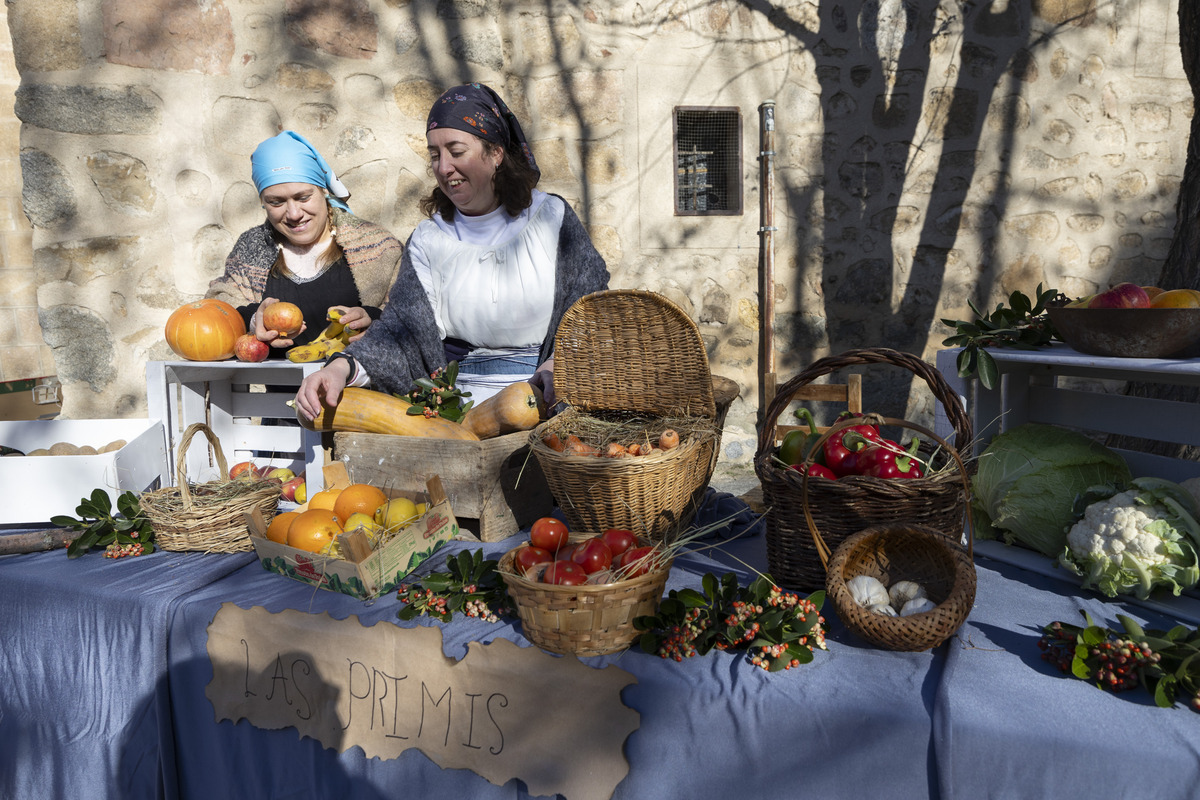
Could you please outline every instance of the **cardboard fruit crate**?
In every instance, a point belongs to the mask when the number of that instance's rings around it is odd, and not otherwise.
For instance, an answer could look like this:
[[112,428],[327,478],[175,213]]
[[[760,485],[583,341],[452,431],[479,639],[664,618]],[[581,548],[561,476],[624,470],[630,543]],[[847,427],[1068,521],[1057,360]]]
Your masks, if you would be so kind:
[[333,435],[333,459],[344,463],[353,481],[373,484],[385,490],[418,490],[433,475],[440,475],[460,524],[486,542],[499,541],[527,528],[538,518],[549,515],[554,507],[553,498],[538,461],[529,455],[528,432],[513,433],[476,442],[364,433],[338,432]]
[[24,452],[47,448],[60,441],[100,449],[122,438],[127,443],[115,451],[93,455],[12,456],[0,458],[0,480],[9,492],[7,500],[0,508],[0,525],[40,525],[48,523],[51,517],[60,514],[74,516],[80,501],[98,488],[105,490],[115,506],[117,497],[125,491],[140,493],[159,486],[169,471],[162,424],[152,419],[117,419],[0,421],[0,443]]
[[[251,539],[256,553],[265,569],[322,589],[344,593],[365,600],[393,591],[406,576],[459,533],[459,526],[438,476],[431,476],[424,491],[384,490],[389,498],[406,497],[414,502],[428,504],[425,513],[403,528],[380,549],[372,551],[358,562],[309,552],[266,539],[266,521],[258,511],[248,517]],[[340,478],[325,474],[325,481],[334,489],[349,483],[343,470]]]
[[[252,459],[259,466],[285,467],[305,476],[309,496],[324,488],[322,466],[326,460],[321,434],[298,426],[294,410],[286,405],[305,376],[323,367],[321,362],[300,364],[278,359],[256,363],[232,362],[149,361],[146,371],[148,417],[161,421],[167,438],[168,463],[174,464],[183,434],[192,423],[205,423],[222,443],[229,465]],[[216,477],[211,454],[200,447],[187,453],[186,474],[201,482]],[[172,471],[164,485],[175,485]],[[276,420],[280,424],[261,424]]]

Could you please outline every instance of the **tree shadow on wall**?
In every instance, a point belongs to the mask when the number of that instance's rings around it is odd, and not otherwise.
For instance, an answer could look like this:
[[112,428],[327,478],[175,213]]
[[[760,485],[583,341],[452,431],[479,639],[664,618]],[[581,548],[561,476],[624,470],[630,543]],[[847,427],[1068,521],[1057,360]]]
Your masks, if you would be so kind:
[[[797,218],[798,253],[811,253],[815,263],[801,265],[800,275],[819,271],[825,320],[780,319],[778,352],[793,354],[788,369],[800,367],[826,337],[832,354],[852,348],[883,346],[922,355],[938,321],[938,300],[952,291],[961,304],[970,296],[983,308],[997,286],[1002,265],[995,263],[995,246],[1010,198],[1010,160],[1021,109],[1019,85],[1035,75],[1034,53],[1051,41],[1055,30],[1032,39],[1028,3],[963,2],[950,7],[926,0],[868,0],[861,5],[821,2],[816,28],[799,23],[783,7],[742,0],[788,36],[792,47],[813,59],[824,122],[820,164],[822,187],[783,181],[785,212]],[[863,376],[872,409],[903,417],[914,380],[867,373]],[[999,153],[995,173],[981,176],[985,126],[1000,128],[997,142],[986,147]],[[962,232],[983,242],[980,264],[965,263],[955,241]],[[915,246],[897,246],[897,238],[918,230]],[[942,76],[932,71],[942,62],[956,65]],[[985,196],[978,191],[981,177],[988,178]]]

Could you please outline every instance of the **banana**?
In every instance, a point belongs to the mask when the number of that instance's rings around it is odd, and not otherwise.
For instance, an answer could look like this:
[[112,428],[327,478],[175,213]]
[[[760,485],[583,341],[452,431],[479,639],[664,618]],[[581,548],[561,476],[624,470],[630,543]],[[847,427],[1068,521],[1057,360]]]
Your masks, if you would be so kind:
[[334,353],[339,352],[345,349],[353,332],[339,321],[342,315],[340,311],[330,310],[328,317],[331,321],[322,332],[310,343],[293,347],[286,351],[286,358],[295,363],[306,363],[323,360]]
[[295,346],[287,350],[286,355],[289,361],[296,363],[308,363],[323,360],[335,353],[344,350],[346,346],[346,342],[340,339],[318,339],[308,344]]

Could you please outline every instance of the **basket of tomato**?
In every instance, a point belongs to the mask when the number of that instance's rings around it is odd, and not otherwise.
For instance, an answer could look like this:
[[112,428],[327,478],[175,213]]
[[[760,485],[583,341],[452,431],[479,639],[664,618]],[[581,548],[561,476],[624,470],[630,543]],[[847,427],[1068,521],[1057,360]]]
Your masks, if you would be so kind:
[[[914,355],[884,348],[867,348],[821,359],[781,386],[764,415],[754,466],[763,488],[768,563],[772,576],[785,588],[809,592],[825,585],[825,569],[809,528],[817,527],[831,551],[853,534],[876,525],[900,522],[932,528],[957,543],[963,536],[969,499],[967,486],[957,475],[954,447],[967,447],[973,438],[972,424],[957,396],[936,368]],[[780,456],[782,448],[776,444],[778,419],[802,387],[837,370],[864,365],[887,365],[905,369],[926,382],[954,429],[953,443],[942,441],[930,431],[908,421],[869,415],[842,419],[821,436],[814,429],[806,434],[797,463],[790,464]],[[904,440],[905,428],[916,432],[916,439]]]
[[551,652],[583,657],[611,654],[628,648],[642,634],[632,624],[637,617],[657,614],[671,565],[670,554],[660,546],[652,544],[627,530],[610,529],[598,535],[571,533],[565,522],[548,516],[533,523],[529,541],[507,552],[499,561],[498,569],[517,611],[525,636],[534,644]]
[[627,529],[656,541],[671,539],[689,524],[704,497],[719,451],[722,419],[735,393],[723,395],[716,390],[698,327],[680,308],[661,295],[646,291],[607,290],[582,297],[564,314],[555,338],[555,394],[568,408],[537,426],[531,434],[530,445],[555,499],[573,529],[599,531],[611,528]]

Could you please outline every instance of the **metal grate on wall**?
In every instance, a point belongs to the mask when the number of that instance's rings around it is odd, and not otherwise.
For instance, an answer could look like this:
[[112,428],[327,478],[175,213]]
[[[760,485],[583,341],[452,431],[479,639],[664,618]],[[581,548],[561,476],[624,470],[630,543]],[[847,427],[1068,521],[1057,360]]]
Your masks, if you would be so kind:
[[675,215],[736,215],[742,212],[741,164],[741,116],[738,107],[676,107],[674,111]]

